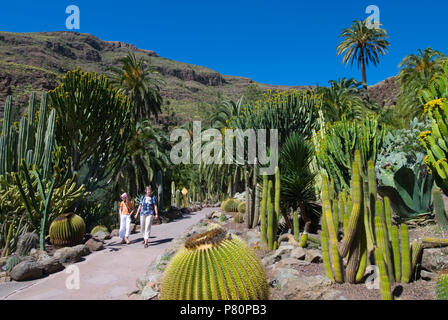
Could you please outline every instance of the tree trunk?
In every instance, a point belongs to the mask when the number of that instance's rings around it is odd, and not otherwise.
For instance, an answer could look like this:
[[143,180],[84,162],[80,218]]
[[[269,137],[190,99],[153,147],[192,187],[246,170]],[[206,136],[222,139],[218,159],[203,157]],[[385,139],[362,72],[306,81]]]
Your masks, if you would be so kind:
[[364,89],[368,90],[367,89],[367,85],[366,70],[365,53],[364,48],[361,49],[362,69],[362,80]]

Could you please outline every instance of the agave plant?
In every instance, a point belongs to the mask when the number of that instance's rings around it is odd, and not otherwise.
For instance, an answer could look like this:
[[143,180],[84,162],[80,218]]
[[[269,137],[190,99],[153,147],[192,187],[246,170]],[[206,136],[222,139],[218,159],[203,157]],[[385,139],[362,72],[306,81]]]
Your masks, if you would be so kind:
[[417,166],[413,169],[403,166],[393,175],[392,181],[382,180],[388,184],[378,186],[378,193],[383,197],[389,197],[392,206],[401,219],[408,220],[415,218],[420,214],[431,212],[432,204],[432,197],[431,193],[433,185],[433,177],[425,170],[425,166]]

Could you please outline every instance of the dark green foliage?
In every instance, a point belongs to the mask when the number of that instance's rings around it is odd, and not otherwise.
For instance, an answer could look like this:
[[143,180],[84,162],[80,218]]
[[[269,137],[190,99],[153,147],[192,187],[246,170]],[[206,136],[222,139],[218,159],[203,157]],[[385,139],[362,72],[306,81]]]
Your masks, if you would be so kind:
[[297,133],[293,133],[288,138],[282,147],[280,152],[279,163],[281,173],[280,177],[281,185],[280,194],[281,192],[281,200],[282,212],[289,212],[289,208],[295,209],[300,208],[300,215],[305,221],[309,221],[313,218],[317,221],[320,214],[320,208],[316,203],[315,183],[316,177],[316,172],[311,172],[310,165],[313,160],[314,150],[311,144],[306,141]]
[[98,188],[100,183],[106,183],[105,179],[115,173],[122,166],[122,162],[133,124],[131,113],[131,103],[123,94],[112,88],[106,77],[82,71],[78,69],[68,73],[64,76],[63,81],[57,88],[49,92],[49,99],[50,105],[57,113],[56,129],[57,141],[72,158],[71,173],[77,172],[84,168],[85,174],[79,175],[78,183],[85,185],[88,191]]

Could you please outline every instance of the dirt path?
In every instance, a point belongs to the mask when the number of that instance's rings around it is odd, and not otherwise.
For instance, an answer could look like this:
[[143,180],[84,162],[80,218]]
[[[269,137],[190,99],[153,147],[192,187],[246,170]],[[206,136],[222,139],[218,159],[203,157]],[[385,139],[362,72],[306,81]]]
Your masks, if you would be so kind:
[[11,282],[0,285],[0,299],[25,300],[47,300],[56,299],[65,300],[78,299],[95,300],[118,299],[128,299],[128,294],[137,289],[136,284],[137,279],[144,275],[148,266],[155,261],[158,255],[162,253],[169,242],[178,236],[187,228],[199,222],[208,213],[217,209],[215,208],[204,208],[203,210],[187,215],[182,219],[171,223],[152,226],[150,241],[150,246],[145,249],[142,243],[143,239],[140,233],[130,236],[131,245],[121,245],[119,238],[115,237],[106,241],[105,249],[86,256],[84,261],[71,265],[79,267],[79,289],[68,289],[66,283],[74,273],[67,273],[67,269],[42,279],[25,282]]

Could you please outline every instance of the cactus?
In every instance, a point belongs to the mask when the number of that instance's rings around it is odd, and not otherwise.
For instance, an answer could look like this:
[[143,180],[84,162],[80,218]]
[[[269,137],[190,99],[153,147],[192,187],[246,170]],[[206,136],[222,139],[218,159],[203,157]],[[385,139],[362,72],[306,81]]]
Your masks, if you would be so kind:
[[96,226],[91,230],[90,234],[94,235],[95,234],[98,232],[108,232],[108,228],[104,226],[100,225],[97,225],[99,226]]
[[176,201],[176,192],[175,183],[173,180],[171,183],[171,206],[176,206],[177,202]]
[[379,270],[380,280],[380,286],[381,298],[384,300],[392,300],[393,298],[391,291],[389,280],[387,272],[387,268],[386,268],[382,253],[384,251],[379,247],[375,249],[375,260],[377,264]]
[[32,232],[28,232],[20,236],[17,246],[17,254],[20,256],[26,256],[30,253],[31,249],[34,249],[39,247],[39,237],[36,233]]
[[267,244],[267,211],[268,189],[268,178],[266,173],[263,173],[263,185],[261,202],[260,207],[260,229],[261,243],[265,248]]
[[[274,207],[276,219],[278,222],[280,219],[280,213],[281,215],[280,208],[280,184],[281,186],[280,179],[280,173],[278,165],[275,169],[275,188]],[[277,231],[276,229],[275,232]]]
[[298,212],[296,211],[294,211],[293,216],[293,225],[294,239],[297,241],[299,241],[300,236],[299,231],[299,221]]
[[252,200],[251,191],[249,185],[249,173],[247,169],[245,171],[245,188],[246,216],[246,224],[247,228],[251,228],[252,224],[252,208],[253,204]]
[[157,174],[157,199],[158,203],[157,204],[159,212],[163,212],[163,178],[161,170],[159,170]]
[[81,243],[84,237],[85,231],[85,224],[83,219],[79,216],[73,213],[67,213],[61,215],[54,220],[51,224],[49,229],[50,241],[54,246],[59,247],[75,246]]
[[4,257],[8,257],[9,256],[10,248],[10,244],[13,231],[13,226],[12,222],[9,226],[6,240],[4,249],[3,250],[2,256]]
[[15,266],[19,264],[22,260],[19,256],[15,255],[14,255],[10,257],[9,258],[6,263],[6,270],[9,274]]
[[448,300],[448,274],[443,274],[438,278],[437,283],[437,299],[440,300]]
[[175,203],[176,208],[181,208],[181,194],[180,190],[176,190],[175,195],[176,202]]
[[395,274],[395,280],[400,282],[401,278],[401,258],[400,247],[398,231],[398,227],[394,225],[395,226],[391,226],[392,249],[393,255],[394,266]]
[[227,219],[226,214],[225,216],[224,214],[220,216],[218,220],[219,222],[223,222],[227,221]]
[[441,247],[448,246],[448,239],[426,237],[422,239],[422,241],[425,247]]
[[165,271],[162,280],[160,298],[164,300],[242,300],[269,299],[269,287],[265,270],[254,251],[238,237],[232,234],[228,234],[223,229],[218,227],[207,232],[187,239],[183,248],[172,258]]
[[350,121],[345,119],[332,123],[328,123],[318,134],[323,137],[316,146],[317,151],[316,156],[319,167],[325,170],[330,179],[334,179],[335,191],[338,193],[344,189],[348,190],[351,177],[351,164],[354,160],[355,150],[359,150],[361,158],[360,159],[362,164],[361,169],[366,168],[369,160],[375,161],[377,154],[381,149],[386,135],[386,130],[385,126],[381,126],[378,120],[372,116],[368,116],[361,122],[356,120]]
[[[390,287],[396,281],[409,282],[414,271],[425,241],[413,243],[412,260],[406,224],[401,226],[401,253],[398,232],[398,227],[392,224],[392,211],[389,199],[387,197],[382,200],[378,200],[375,174],[373,161],[367,161],[367,176],[361,171],[362,165],[360,154],[356,151],[355,160],[352,164],[352,178],[350,184],[350,194],[345,199],[345,192],[341,192],[338,196],[333,192],[332,183],[326,175],[322,174],[322,207],[323,213],[321,221],[322,231],[321,235],[323,256],[326,275],[334,282],[341,283],[345,281],[352,283],[360,283],[364,276],[370,254],[374,253],[376,263],[379,269],[381,281],[381,294],[384,299],[391,299]],[[338,243],[338,226],[337,219],[343,222],[344,237]],[[343,257],[348,259],[345,271],[342,262]],[[372,227],[374,231],[373,235],[369,232]]]
[[242,223],[244,222],[244,218],[243,213],[239,212],[235,214],[234,218],[234,222],[237,223]]
[[437,187],[434,187],[432,191],[435,217],[439,227],[443,230],[448,230],[448,216],[444,206],[443,200],[439,190]]
[[244,214],[246,211],[246,203],[242,201],[238,206],[237,209],[238,212]]
[[241,202],[238,199],[234,198],[224,200],[221,204],[221,209],[226,212],[238,212],[238,208]]
[[299,246],[303,248],[305,248],[307,245],[308,238],[308,234],[305,230],[302,235],[300,241]]
[[269,250],[274,250],[275,232],[275,226],[274,226],[276,219],[272,202],[272,181],[269,181],[268,187],[267,198],[267,234],[268,246]]
[[409,283],[409,282],[411,278],[411,254],[409,246],[409,242],[408,229],[406,225],[402,223],[401,228],[401,250],[402,262],[401,281],[404,283]]
[[430,87],[421,91],[422,102],[425,102],[424,109],[425,114],[432,122],[431,131],[424,131],[419,136],[420,143],[425,147],[427,154],[425,161],[437,184],[443,191],[448,196],[448,165],[447,161],[448,147],[448,115],[446,111],[448,106],[446,91],[448,76],[448,64],[443,64],[443,72],[433,82]]

